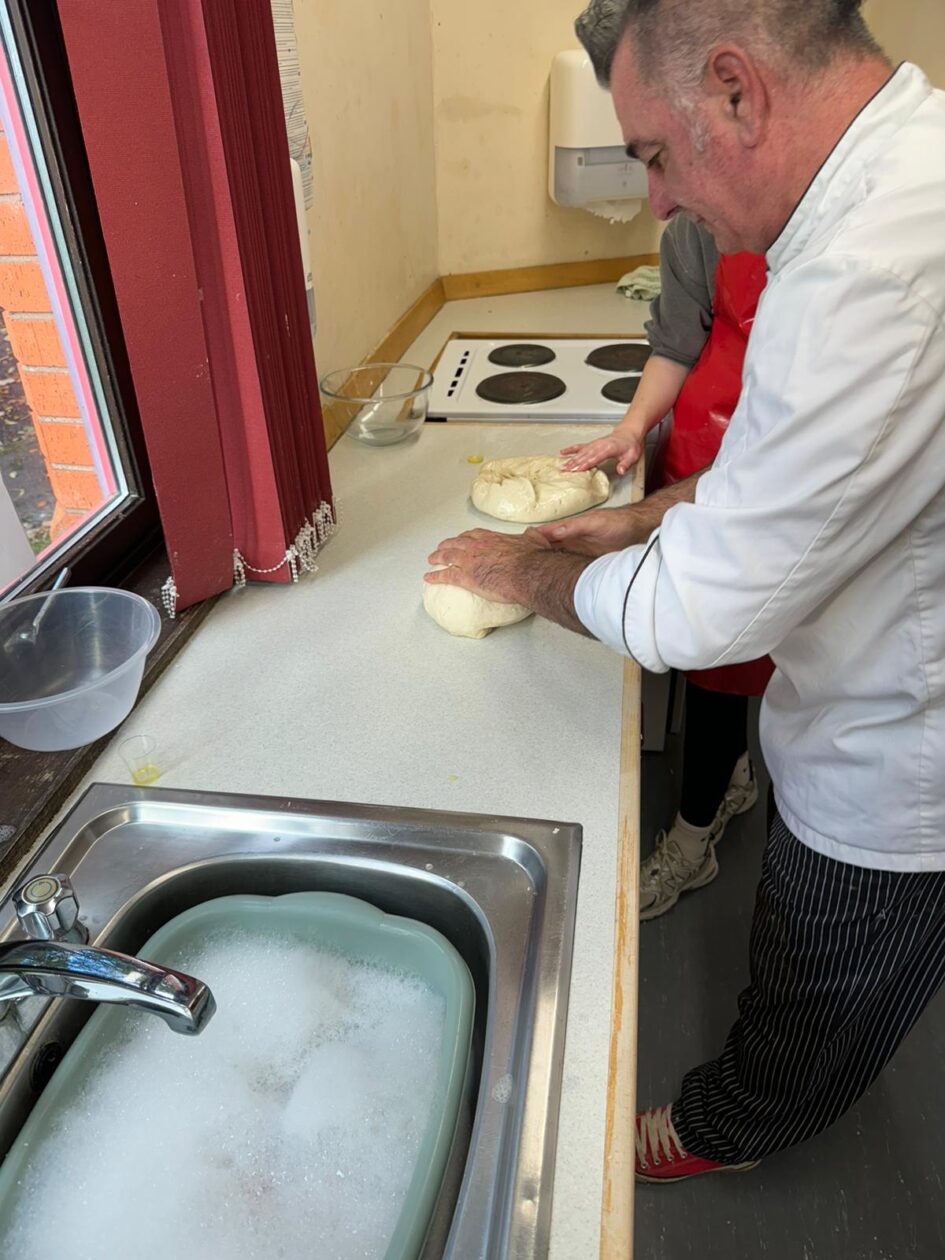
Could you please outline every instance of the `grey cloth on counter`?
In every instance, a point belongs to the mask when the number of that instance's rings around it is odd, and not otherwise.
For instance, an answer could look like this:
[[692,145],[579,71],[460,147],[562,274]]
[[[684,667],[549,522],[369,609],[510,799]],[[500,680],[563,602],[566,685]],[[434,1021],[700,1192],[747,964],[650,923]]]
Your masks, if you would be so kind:
[[651,303],[651,320],[644,326],[654,353],[688,367],[694,366],[707,342],[712,323],[713,299],[720,255],[710,233],[679,214],[671,220],[662,238],[660,249],[661,295]]

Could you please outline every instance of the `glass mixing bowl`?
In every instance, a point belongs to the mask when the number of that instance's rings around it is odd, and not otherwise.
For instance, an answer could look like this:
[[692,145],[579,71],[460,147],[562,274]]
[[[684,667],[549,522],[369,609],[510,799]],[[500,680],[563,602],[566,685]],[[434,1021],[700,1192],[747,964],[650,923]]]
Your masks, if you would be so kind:
[[368,445],[390,445],[401,441],[418,431],[426,419],[433,377],[429,371],[413,365],[389,363],[377,363],[351,369],[343,369],[330,373],[320,383],[321,392],[333,412],[339,417],[341,426],[353,437]]

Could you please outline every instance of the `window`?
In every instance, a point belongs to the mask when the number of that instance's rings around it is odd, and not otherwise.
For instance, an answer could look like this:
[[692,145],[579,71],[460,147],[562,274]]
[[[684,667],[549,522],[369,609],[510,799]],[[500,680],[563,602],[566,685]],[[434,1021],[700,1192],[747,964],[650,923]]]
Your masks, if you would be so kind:
[[0,597],[8,598],[43,584],[65,563],[74,569],[74,581],[106,581],[156,540],[156,519],[121,338],[55,6],[42,0],[1,0],[0,121],[0,549]]
[[[51,363],[25,363],[53,369],[93,395],[94,407],[59,419],[91,438],[102,460],[80,465],[94,472],[97,495],[56,540],[36,533],[26,552],[18,516],[22,575],[0,589],[2,599],[39,584],[65,562],[73,569],[73,585],[115,583],[136,568],[135,586],[153,602],[185,613],[174,625],[168,622],[149,665],[155,675],[205,614],[198,605],[246,578],[291,584],[308,570],[335,524],[300,248],[270,0],[133,0],[0,0],[0,37],[9,79],[10,112],[18,110],[46,227],[49,255],[66,293],[61,323],[78,348]],[[0,739],[0,861],[7,840],[36,837],[95,755],[92,748],[68,754],[23,754]],[[21,201],[30,222],[19,181],[0,194],[0,207]],[[19,413],[26,439],[39,421]]]
[[[314,556],[335,525],[302,268],[270,0],[202,0],[176,7],[159,0],[0,0],[11,178],[5,203],[22,236],[5,260],[45,283],[27,298],[0,280],[4,325],[28,314],[59,335],[11,366],[5,389],[22,388],[10,439],[30,460],[37,491],[30,497],[23,466],[10,467],[1,512],[20,563],[0,586],[0,599],[38,585],[65,562],[74,570],[73,583],[119,581],[148,547],[164,541],[170,572],[164,597],[169,612],[217,594],[248,577],[288,584],[314,567]],[[64,492],[80,480],[83,496],[67,502]],[[37,383],[63,392],[32,398]]]

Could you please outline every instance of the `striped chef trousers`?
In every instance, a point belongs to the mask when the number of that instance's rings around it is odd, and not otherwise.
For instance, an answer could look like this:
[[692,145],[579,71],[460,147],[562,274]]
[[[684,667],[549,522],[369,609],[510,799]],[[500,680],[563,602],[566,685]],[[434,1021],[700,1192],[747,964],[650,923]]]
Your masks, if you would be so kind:
[[[850,1108],[883,1070],[945,978],[945,872],[895,873],[868,869],[831,860],[801,844],[775,812],[771,824],[758,891],[750,941],[750,983],[738,998],[739,1014],[720,1057],[687,1073],[671,1114],[685,1150],[704,1158],[731,1164],[757,1160],[808,1139],[828,1127]],[[929,1081],[930,1089],[941,1090],[941,1081]]]

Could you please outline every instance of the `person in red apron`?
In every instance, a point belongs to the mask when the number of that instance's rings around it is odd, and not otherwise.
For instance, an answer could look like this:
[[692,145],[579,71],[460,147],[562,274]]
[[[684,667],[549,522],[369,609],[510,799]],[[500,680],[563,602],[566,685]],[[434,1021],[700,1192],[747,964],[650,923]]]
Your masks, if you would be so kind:
[[[744,357],[756,309],[767,279],[765,258],[747,253],[719,258],[708,234],[684,220],[674,220],[664,237],[661,252],[662,293],[647,329],[654,350],[626,419],[606,438],[564,450],[568,469],[585,469],[616,457],[618,473],[627,471],[641,456],[646,433],[672,408],[673,424],[663,466],[662,485],[678,482],[712,465],[741,393]],[[673,908],[682,892],[707,886],[718,874],[716,846],[732,816],[747,812],[757,801],[758,790],[747,748],[748,697],[762,695],[775,667],[769,659],[687,674],[681,801],[672,827],[658,834],[654,851],[641,866],[641,919],[650,920]],[[690,361],[701,340],[697,359]]]

